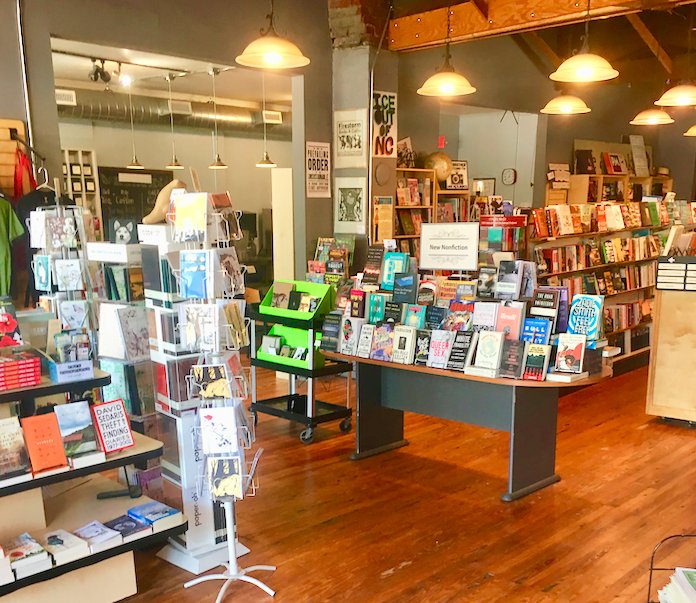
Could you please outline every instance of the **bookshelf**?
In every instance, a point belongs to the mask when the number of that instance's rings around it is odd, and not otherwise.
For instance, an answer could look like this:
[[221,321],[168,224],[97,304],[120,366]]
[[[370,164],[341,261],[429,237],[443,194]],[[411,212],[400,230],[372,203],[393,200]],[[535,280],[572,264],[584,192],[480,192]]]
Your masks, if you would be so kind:
[[[398,250],[418,256],[419,252],[420,224],[434,222],[435,196],[437,185],[434,170],[419,168],[396,168],[397,185],[393,214],[395,229],[394,238],[400,241]],[[414,196],[413,185],[417,180],[418,203],[410,205],[410,201]]]
[[98,229],[95,223],[95,232],[98,233],[97,240],[104,240],[104,233],[96,152],[89,149],[63,149],[63,187],[66,193],[76,204],[89,210],[94,218],[98,220]]

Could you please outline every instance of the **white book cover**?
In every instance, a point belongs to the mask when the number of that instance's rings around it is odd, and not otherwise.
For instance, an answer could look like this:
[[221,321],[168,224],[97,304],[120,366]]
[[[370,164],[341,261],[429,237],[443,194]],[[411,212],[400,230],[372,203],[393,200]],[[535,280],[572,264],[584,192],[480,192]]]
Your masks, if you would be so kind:
[[205,455],[221,455],[228,456],[238,454],[240,444],[237,430],[236,413],[234,406],[223,407],[201,408],[199,411],[202,447]]
[[46,224],[46,220],[48,212],[36,210],[32,210],[29,217],[30,247],[33,249],[47,249],[48,245],[47,241]]
[[53,562],[51,558],[45,558],[34,563],[20,567],[15,570],[16,578],[18,580],[49,570],[53,567]]
[[365,323],[362,327],[358,344],[357,352],[357,356],[361,358],[369,358],[371,350],[373,337],[375,328],[375,325]]
[[192,351],[199,352],[220,352],[220,342],[219,313],[217,304],[211,303],[197,304],[189,303],[185,305],[185,345]]
[[473,323],[475,331],[482,331],[486,330],[490,331],[494,330],[496,326],[499,304],[495,302],[475,301]]
[[502,332],[490,331],[481,331],[479,335],[474,366],[481,368],[494,369],[498,369],[501,364],[503,343],[506,335]]
[[447,363],[451,349],[452,343],[457,332],[437,329],[432,331],[428,358],[426,365],[432,368],[446,368]]
[[573,234],[574,232],[572,217],[569,206],[560,204],[554,206],[558,217],[559,229],[559,235],[566,235]]
[[89,324],[87,318],[87,302],[84,300],[61,300],[59,303],[59,318],[61,319],[64,329],[68,330],[89,328]]
[[82,264],[80,259],[56,259],[54,263],[55,276],[59,291],[75,291],[84,289],[82,274]]
[[473,366],[468,366],[464,368],[464,373],[468,376],[472,376],[490,378],[499,378],[498,369],[494,369],[484,368]]
[[117,309],[117,314],[127,360],[131,362],[138,362],[150,360],[149,331],[147,317],[147,310],[142,306],[130,306]]
[[42,546],[32,537],[28,533],[24,533],[8,543],[3,543],[2,547],[6,556],[10,558],[12,569],[16,569],[23,566],[32,564],[40,560],[48,558],[48,554]]
[[504,299],[515,300],[519,298],[521,290],[523,273],[523,266],[521,261],[501,261],[499,266],[498,277],[495,290],[495,299]]
[[404,325],[399,325],[394,328],[392,354],[391,362],[402,364],[413,364],[414,360],[416,340],[416,328]]
[[88,543],[93,554],[100,551],[117,546],[122,543],[122,537],[120,533],[105,526],[97,521],[93,521],[74,531],[74,535],[84,540]]
[[555,371],[560,372],[574,373],[578,374],[582,372],[586,341],[586,334],[580,334],[560,333],[558,337],[558,344],[555,365]]
[[546,380],[551,382],[568,383],[573,383],[584,379],[589,378],[589,372],[583,372],[578,374],[549,371],[546,375]]
[[58,529],[47,533],[40,537],[39,541],[47,552],[53,556],[56,565],[60,565],[66,563],[82,558],[90,554],[90,548],[88,543],[84,540],[62,529]]
[[128,306],[104,302],[99,305],[99,324],[100,332],[111,335],[98,338],[98,356],[102,357],[125,360],[126,359],[126,352],[123,337],[119,336],[120,332],[120,323],[118,313],[118,309],[128,308]]
[[362,327],[367,323],[366,319],[348,316],[343,316],[339,334],[339,349],[340,353],[348,355],[357,355],[358,344]]

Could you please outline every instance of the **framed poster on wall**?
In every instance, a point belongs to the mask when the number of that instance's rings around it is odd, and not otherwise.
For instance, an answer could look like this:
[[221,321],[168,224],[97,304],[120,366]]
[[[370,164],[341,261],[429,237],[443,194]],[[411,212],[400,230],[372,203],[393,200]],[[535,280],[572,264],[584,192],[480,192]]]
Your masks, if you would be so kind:
[[334,233],[366,234],[367,209],[366,201],[367,191],[367,179],[360,177],[351,178],[335,178],[334,213]]
[[350,168],[367,168],[367,151],[366,147],[367,139],[367,109],[334,111],[334,165],[335,169]]
[[330,143],[316,142],[306,141],[306,194],[308,198],[331,198],[330,161]]
[[397,97],[396,93],[374,91],[372,102],[372,153],[374,157],[382,157],[397,158]]

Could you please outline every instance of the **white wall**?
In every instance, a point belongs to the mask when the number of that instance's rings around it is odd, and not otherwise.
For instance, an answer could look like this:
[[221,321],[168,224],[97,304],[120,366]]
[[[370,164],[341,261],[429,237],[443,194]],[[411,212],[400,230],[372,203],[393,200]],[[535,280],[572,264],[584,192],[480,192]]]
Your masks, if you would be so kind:
[[[222,159],[230,168],[226,170],[209,170],[208,166],[213,162],[212,136],[203,132],[175,131],[177,158],[186,168],[190,166],[197,170],[203,190],[209,192],[229,190],[236,209],[260,214],[262,209],[271,207],[271,170],[254,167],[255,163],[262,158],[263,141],[259,139],[230,137],[220,134],[219,150]],[[123,167],[131,161],[132,149],[130,128],[120,124],[112,124],[60,121],[61,147],[95,149],[98,165],[106,167]],[[141,126],[134,131],[138,161],[148,169],[164,169],[171,159],[171,135],[169,130],[151,127],[145,128]],[[268,141],[268,151],[271,158],[281,167],[292,167],[292,153],[291,142]],[[175,174],[192,188],[189,173],[188,169],[179,171]]]
[[[531,184],[534,176],[538,115],[527,113],[515,113],[519,126],[509,111],[501,121],[504,111],[491,110],[461,115],[459,123],[459,138],[458,159],[468,161],[468,170],[470,181],[474,178],[496,178],[496,195],[502,195],[504,199],[513,201],[515,206],[532,207],[534,188]],[[509,187],[502,184],[502,171],[507,168],[517,169],[517,183]]]

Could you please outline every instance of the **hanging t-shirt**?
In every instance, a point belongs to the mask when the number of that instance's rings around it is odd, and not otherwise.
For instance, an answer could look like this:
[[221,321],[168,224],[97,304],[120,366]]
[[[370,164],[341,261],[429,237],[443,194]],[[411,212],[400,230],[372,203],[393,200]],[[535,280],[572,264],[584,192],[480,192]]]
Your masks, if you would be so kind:
[[9,201],[3,197],[0,197],[0,296],[5,296],[10,294],[12,270],[11,242],[23,234],[24,230]]

